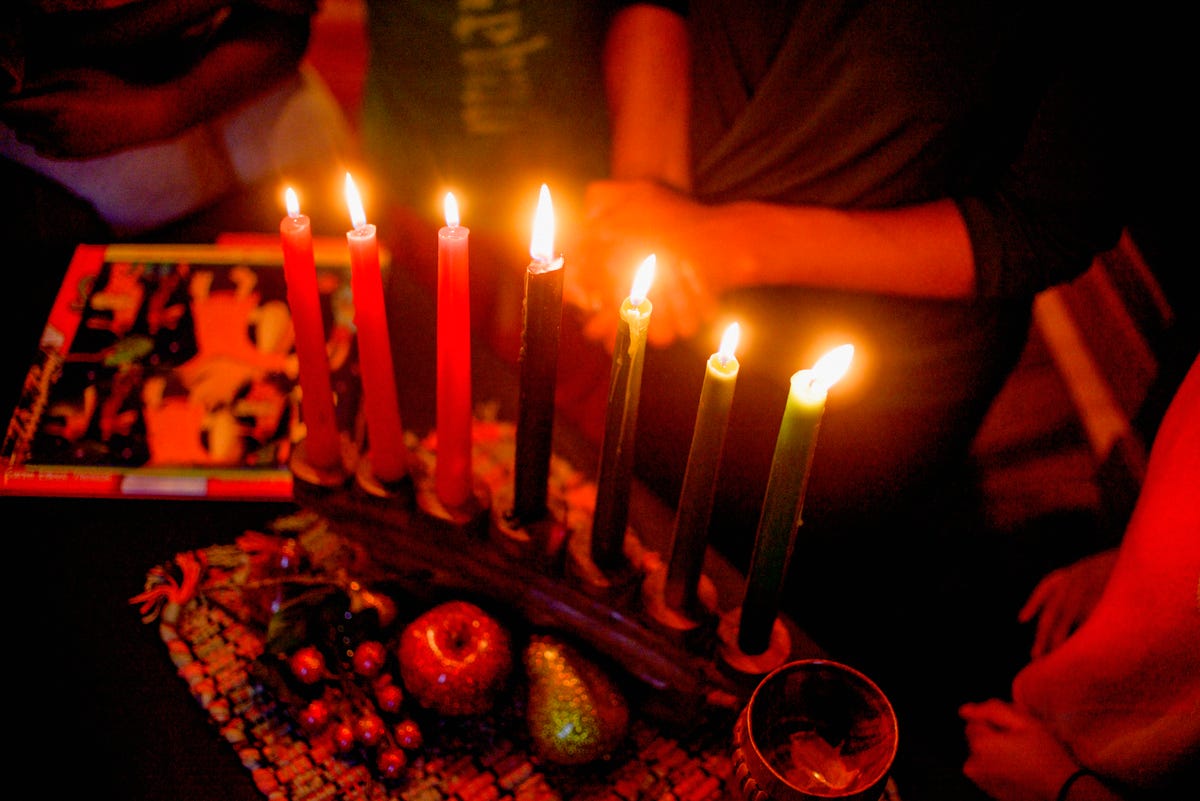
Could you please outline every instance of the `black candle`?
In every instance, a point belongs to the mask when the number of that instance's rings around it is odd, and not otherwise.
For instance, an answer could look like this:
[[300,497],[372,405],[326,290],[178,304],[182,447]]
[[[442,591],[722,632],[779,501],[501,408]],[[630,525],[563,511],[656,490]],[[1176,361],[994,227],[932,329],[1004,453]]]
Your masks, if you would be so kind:
[[547,516],[548,481],[551,457],[564,273],[564,258],[554,256],[554,220],[548,187],[542,184],[530,251],[531,261],[526,269],[523,331],[519,361],[520,366],[519,407],[515,434],[514,499],[512,518],[517,525],[533,523]]

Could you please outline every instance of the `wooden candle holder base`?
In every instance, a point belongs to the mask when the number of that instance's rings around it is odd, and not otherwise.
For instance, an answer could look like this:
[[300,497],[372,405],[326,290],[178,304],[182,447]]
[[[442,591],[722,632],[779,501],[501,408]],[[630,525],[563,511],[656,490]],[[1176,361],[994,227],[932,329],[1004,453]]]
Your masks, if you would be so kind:
[[[558,631],[576,638],[616,662],[647,689],[643,699],[654,716],[690,725],[713,709],[736,710],[744,700],[742,688],[720,670],[712,648],[686,646],[647,620],[636,592],[642,575],[631,565],[624,584],[606,584],[607,596],[578,578],[546,571],[534,561],[512,555],[487,536],[425,513],[415,504],[382,503],[361,493],[308,490],[301,499],[306,508],[321,515],[338,532],[358,544],[381,577],[410,594],[430,601],[462,597],[515,616],[538,628]],[[616,590],[630,588],[621,598]]]
[[386,499],[405,498],[411,497],[413,488],[411,476],[407,474],[399,479],[392,481],[384,481],[378,478],[373,469],[369,451],[362,454],[355,471],[356,484],[365,492],[373,497]]
[[[594,562],[591,553],[591,530],[589,525],[570,533],[566,548],[564,569],[566,576],[574,580],[581,591],[590,596],[614,604],[627,605],[636,600],[641,582],[647,569],[652,569],[662,563],[657,554],[646,550],[635,532],[628,528],[623,545],[623,559],[621,564],[604,570]],[[653,564],[647,565],[646,559],[653,560]]]
[[715,640],[719,618],[718,595],[717,588],[708,576],[701,575],[697,591],[698,609],[690,614],[672,607],[665,597],[665,588],[667,568],[661,565],[646,574],[642,586],[642,605],[651,625],[682,646],[696,652],[711,653],[715,650]]
[[410,462],[409,474],[412,478],[417,508],[427,516],[445,521],[473,535],[481,535],[486,531],[489,512],[492,506],[490,490],[486,484],[478,479],[474,480],[472,493],[462,504],[451,506],[445,504],[437,494],[435,486],[435,476],[436,462],[430,463],[415,458]]
[[493,506],[489,533],[493,543],[510,557],[527,560],[553,575],[562,575],[565,549],[568,536],[568,527],[565,522],[549,516],[536,522],[522,524],[514,521],[508,511]]
[[748,686],[756,685],[761,678],[790,659],[792,654],[791,636],[781,620],[775,620],[767,648],[760,654],[747,654],[738,647],[738,633],[742,608],[738,607],[723,614],[718,627],[718,655],[727,673]]
[[[717,598],[736,591],[735,578],[714,572],[702,575],[697,590],[698,610],[686,612],[672,608],[665,598],[666,563],[657,549],[630,526],[622,545],[623,563],[615,570],[602,570],[591,557],[592,506],[584,479],[562,467],[550,488],[550,514],[543,521],[517,523],[510,518],[512,477],[507,471],[513,427],[482,421],[477,427],[474,459],[479,505],[468,510],[447,510],[437,504],[432,484],[436,456],[432,441],[411,440],[412,456],[404,487],[394,487],[386,497],[356,487],[341,491],[297,483],[297,501],[360,546],[380,578],[429,603],[454,597],[472,600],[540,630],[561,632],[577,639],[622,667],[647,690],[640,696],[653,716],[690,725],[714,710],[739,710],[763,674],[792,657],[791,647],[812,648],[802,633],[776,626],[767,654],[743,655],[736,646],[739,610],[723,614]],[[651,534],[670,524],[669,517],[646,510],[635,520]]]
[[415,485],[417,506],[427,515],[445,520],[471,531],[483,531],[490,507],[490,498],[479,490],[487,488],[475,487],[475,493],[468,497],[464,503],[456,506],[449,506],[443,503],[434,490],[432,483],[427,484],[417,481]]
[[333,467],[321,467],[313,464],[308,457],[307,440],[301,440],[293,449],[288,461],[288,467],[296,479],[317,487],[340,488],[346,486],[355,472],[360,457],[355,445],[344,437],[341,441],[341,463]]
[[473,493],[463,503],[456,506],[448,506],[438,497],[432,481],[420,476],[414,476],[417,506],[425,514],[443,520],[473,532],[482,531],[490,509],[491,503],[485,486],[475,485]]

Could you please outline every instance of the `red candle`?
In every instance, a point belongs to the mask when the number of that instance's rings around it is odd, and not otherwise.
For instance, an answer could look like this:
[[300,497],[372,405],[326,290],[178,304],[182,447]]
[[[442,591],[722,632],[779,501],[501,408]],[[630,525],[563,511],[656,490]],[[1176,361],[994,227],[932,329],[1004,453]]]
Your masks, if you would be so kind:
[[342,467],[340,439],[336,421],[314,258],[310,218],[300,213],[298,198],[292,188],[288,187],[285,195],[287,215],[281,222],[280,231],[288,304],[292,315],[301,391],[301,414],[306,429],[305,442],[305,460],[313,466],[326,471]]
[[368,444],[367,450],[373,476],[380,481],[386,483],[400,480],[406,473],[405,450],[385,306],[378,245],[375,226],[367,223],[362,201],[351,176],[346,173],[345,192],[353,228],[347,235],[351,265],[351,285],[355,310],[354,320],[362,380]]
[[453,194],[447,193],[444,204],[446,224],[438,233],[437,358],[437,458],[435,470],[435,490],[439,499],[447,506],[458,507],[465,503],[472,493],[472,406],[468,251],[469,229],[459,225],[459,210]]
[[624,545],[633,472],[635,435],[648,326],[653,306],[646,296],[652,282],[657,258],[652,254],[639,266],[630,295],[622,303],[614,348],[605,424],[601,445],[601,458],[598,470],[596,499],[592,527],[591,554],[594,563],[604,570],[620,567],[624,560]]
[[520,524],[534,523],[547,515],[548,482],[551,457],[564,273],[562,257],[554,256],[554,217],[548,187],[542,184],[534,225],[530,250],[531,260],[526,270],[524,316],[520,361],[519,407],[515,436],[514,497],[512,516]]

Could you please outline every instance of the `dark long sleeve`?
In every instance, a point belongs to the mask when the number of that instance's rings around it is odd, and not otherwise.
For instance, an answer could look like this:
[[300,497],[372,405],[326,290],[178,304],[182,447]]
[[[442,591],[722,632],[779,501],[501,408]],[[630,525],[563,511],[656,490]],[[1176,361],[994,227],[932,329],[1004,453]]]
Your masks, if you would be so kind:
[[957,195],[955,199],[965,219],[975,256],[979,295],[986,297],[1010,297],[1030,294],[1072,279],[1087,270],[1096,254],[1115,246],[1131,215],[1137,161],[1143,148],[1136,140],[1137,129],[1150,121],[1137,112],[1137,95],[1147,65],[1145,43],[1129,9],[1122,8],[1122,26],[1100,9],[1088,8],[1089,18],[1064,21],[1054,41],[1038,42],[1052,78],[1037,95],[1037,107],[1018,154],[995,183]]

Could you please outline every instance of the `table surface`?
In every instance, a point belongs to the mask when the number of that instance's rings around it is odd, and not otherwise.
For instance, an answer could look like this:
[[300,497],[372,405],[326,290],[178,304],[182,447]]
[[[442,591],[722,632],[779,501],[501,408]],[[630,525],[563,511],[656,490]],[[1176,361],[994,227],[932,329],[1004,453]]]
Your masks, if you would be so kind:
[[[129,599],[142,590],[149,568],[171,561],[177,553],[229,542],[256,521],[266,521],[293,510],[292,504],[186,500],[180,501],[0,496],[0,522],[12,548],[8,571],[16,580],[10,596],[9,637],[15,700],[28,710],[12,717],[35,725],[14,727],[19,766],[31,766],[36,780],[52,795],[141,799],[259,801],[263,798],[237,756],[184,685],[167,655],[155,626],[144,624]],[[5,292],[0,302],[0,414],[7,415],[16,402],[71,252],[62,247],[6,253]],[[897,779],[906,801],[974,801],[983,797],[961,774],[961,731],[956,721],[922,717],[924,699],[909,698],[907,715],[901,707],[901,752],[897,759]],[[398,384],[406,428],[426,432],[434,421],[435,338],[405,336],[404,381]],[[517,394],[513,358],[500,358],[476,345],[472,368],[475,395],[496,401],[500,418],[514,420]],[[433,330],[434,304],[427,289],[403,282],[403,271],[391,271],[387,291],[394,341],[414,330]],[[630,522],[651,540],[668,532],[673,512],[635,485]],[[586,443],[569,427],[556,420],[554,448],[584,472],[591,466]],[[717,582],[740,586],[741,575],[710,550],[705,567]],[[954,660],[963,670],[978,672],[989,668],[973,653]],[[907,631],[900,637],[926,641],[922,631]],[[903,664],[914,648],[903,642],[899,656]],[[1005,677],[1012,674],[1002,665],[985,671]],[[940,672],[915,684],[941,683]]]
[[[174,799],[261,800],[262,796],[236,754],[180,680],[155,626],[144,624],[130,598],[141,591],[148,568],[171,561],[177,553],[230,542],[240,533],[296,509],[292,503],[90,498],[0,497],[0,508],[17,559],[8,560],[20,591],[10,624],[34,636],[17,653],[16,675],[34,679],[30,689],[21,682],[13,690],[34,700],[36,727],[19,735],[23,747],[41,767],[38,781],[57,796]],[[0,400],[9,409],[22,380],[56,286],[46,281],[26,290],[29,300],[0,330],[13,343],[0,362]],[[434,364],[433,337],[409,338],[404,360],[407,373],[399,387],[406,428],[427,431],[433,420]],[[512,364],[476,347],[472,362],[475,399],[495,400],[501,419],[515,419],[516,381]],[[664,552],[673,512],[637,486],[631,503],[630,522],[651,548]],[[389,286],[389,303],[399,302],[392,319],[432,321],[431,299],[417,288],[401,293]],[[556,422],[555,448],[587,475],[589,448],[575,433]],[[710,550],[705,569],[725,591],[740,586],[740,575]],[[817,647],[807,640],[802,646],[812,654]]]

